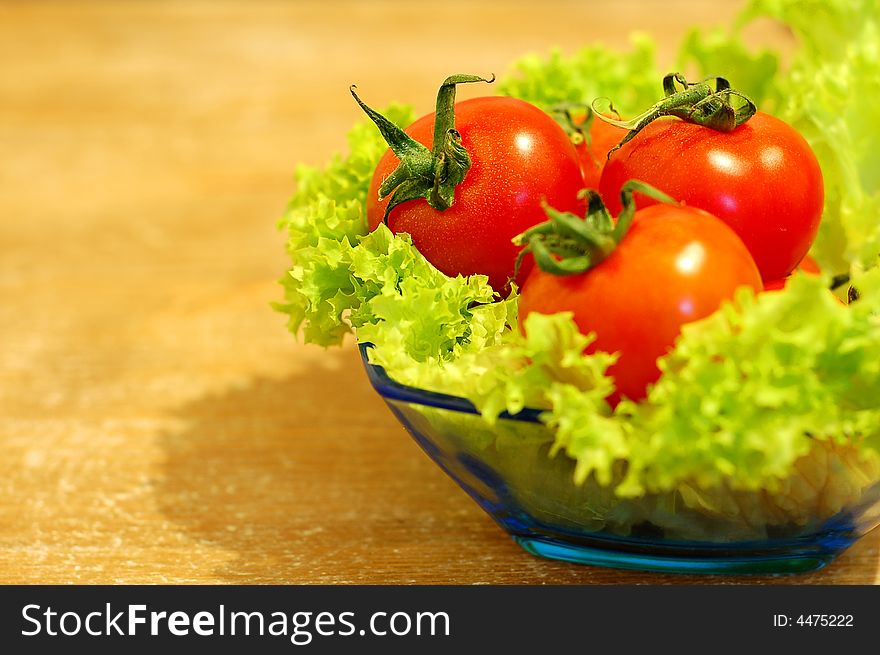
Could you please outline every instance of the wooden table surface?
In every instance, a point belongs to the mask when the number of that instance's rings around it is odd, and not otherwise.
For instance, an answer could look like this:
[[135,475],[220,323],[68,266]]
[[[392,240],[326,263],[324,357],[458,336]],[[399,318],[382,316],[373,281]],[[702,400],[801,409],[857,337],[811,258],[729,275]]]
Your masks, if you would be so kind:
[[[320,163],[345,146],[344,132],[360,115],[346,88],[354,81],[375,105],[393,98],[428,110],[437,82],[451,71],[502,72],[518,54],[559,46],[569,51],[590,40],[624,44],[631,28],[655,33],[665,62],[689,24],[725,24],[737,10],[738,2],[487,2],[476,8],[458,0],[444,3],[455,20],[430,18],[416,2],[124,2],[0,2],[0,447],[0,583],[878,583],[880,531],[863,540],[826,570],[789,578],[695,577],[624,572],[540,560],[521,551],[412,443],[368,385],[352,344],[333,351],[297,344],[268,304],[281,296],[276,281],[285,272],[284,238],[274,227],[292,190],[291,172],[298,162]],[[788,33],[769,22],[751,35],[790,46]],[[451,24],[455,51],[443,51]]]

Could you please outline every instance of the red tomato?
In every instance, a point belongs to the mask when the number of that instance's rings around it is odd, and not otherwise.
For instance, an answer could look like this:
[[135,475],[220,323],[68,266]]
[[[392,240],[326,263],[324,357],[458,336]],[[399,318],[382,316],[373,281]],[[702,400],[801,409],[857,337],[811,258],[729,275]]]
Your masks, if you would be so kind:
[[[455,124],[473,164],[456,190],[454,204],[443,212],[435,210],[423,199],[410,200],[395,207],[388,216],[388,226],[393,232],[409,232],[416,248],[437,268],[448,275],[486,274],[494,290],[503,291],[513,274],[517,255],[520,249],[511,242],[514,237],[546,219],[541,200],[560,210],[582,214],[586,204],[576,196],[583,185],[577,152],[565,132],[550,116],[531,104],[510,97],[481,97],[457,103],[455,107]],[[378,186],[398,166],[399,160],[389,149],[380,161],[374,174],[367,199],[367,212],[370,228],[375,229],[383,218],[388,199],[378,200]],[[432,144],[434,113],[418,119],[405,131],[414,139],[430,148]],[[524,260],[520,280],[524,278],[532,264],[530,256]]]
[[809,274],[817,275],[821,275],[821,269],[818,264],[811,256],[807,255],[801,261],[798,265],[797,268],[802,271]]
[[764,284],[764,291],[775,291],[783,289],[787,283],[788,277],[780,279],[769,281]]
[[[748,121],[731,132],[721,132],[673,118],[656,120],[615,153],[605,165],[600,184],[601,193],[613,214],[620,209],[619,190],[628,179],[639,179],[656,187],[682,202],[705,210],[722,219],[739,235],[753,256],[765,280],[781,279],[791,272],[808,251],[815,237],[823,209],[824,193],[822,176],[816,157],[803,137],[783,121],[759,111]],[[638,207],[646,207],[656,201],[637,195]]]
[[[607,160],[608,151],[623,139],[628,130],[614,126],[595,117],[591,123],[589,130],[590,144],[585,140],[575,146],[580,160],[584,184],[586,188],[598,189],[602,171]],[[584,116],[575,118],[575,124],[579,125],[583,122]]]
[[[813,258],[807,255],[798,265],[796,269],[810,275],[821,275],[821,270],[820,268]],[[769,281],[764,284],[764,291],[779,290],[784,288],[789,278],[788,276],[784,278]]]
[[609,400],[614,404],[622,395],[636,401],[645,397],[647,385],[657,380],[660,374],[656,359],[671,349],[682,325],[712,314],[740,286],[749,286],[758,291],[762,288],[760,276],[754,261],[738,236],[720,220],[698,209],[661,204],[637,211],[630,230],[608,258],[586,273],[570,276],[558,276],[533,268],[522,289],[519,307],[520,325],[531,311],[546,314],[571,311],[581,333],[596,333],[596,339],[585,352],[620,352],[619,359],[608,371],[616,380],[617,391]]

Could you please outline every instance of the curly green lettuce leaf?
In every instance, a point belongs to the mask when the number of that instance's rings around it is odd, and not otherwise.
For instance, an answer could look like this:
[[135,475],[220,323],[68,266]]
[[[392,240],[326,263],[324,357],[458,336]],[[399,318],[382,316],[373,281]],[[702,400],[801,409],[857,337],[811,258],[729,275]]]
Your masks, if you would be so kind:
[[871,18],[853,16],[852,21],[861,23],[861,31],[850,41],[837,47],[844,54],[838,61],[832,58],[812,59],[802,56],[796,60],[781,90],[780,116],[792,124],[813,146],[822,167],[826,185],[826,206],[816,252],[818,259],[835,270],[841,270],[837,262],[844,262],[860,268],[876,265],[880,247],[880,133],[875,126],[880,124],[880,24],[875,13]]
[[[876,266],[880,250],[880,132],[875,128],[880,122],[880,5],[874,0],[753,0],[743,12],[732,32],[692,33],[683,45],[678,61],[697,65],[701,75],[717,74],[722,67],[735,83],[754,95],[759,107],[786,120],[807,139],[819,159],[825,182],[825,211],[812,253],[826,271],[845,272]],[[753,54],[743,43],[741,31],[751,20],[767,17],[782,21],[792,29],[800,45],[789,68],[771,76],[773,54],[762,51]]]
[[626,115],[641,111],[655,102],[660,92],[661,75],[655,62],[655,48],[653,40],[645,34],[636,34],[631,38],[632,50],[625,53],[600,45],[590,45],[569,56],[556,49],[549,56],[529,55],[517,61],[508,75],[499,82],[498,89],[500,93],[517,97],[537,105],[547,110],[557,105],[574,103],[588,105],[598,97],[607,97],[612,99],[617,110]]
[[[673,352],[659,361],[663,374],[643,404],[630,403],[618,409],[636,423],[623,493],[668,489],[686,480],[706,489],[724,483],[743,490],[769,489],[790,474],[794,462],[809,453],[815,441],[858,444],[862,450],[880,454],[880,320],[878,295],[846,307],[827,291],[824,279],[796,274],[784,291],[755,295],[746,288],[739,293],[736,304],[728,304],[707,319],[685,326]],[[880,277],[877,269],[858,282],[873,293]]]
[[[797,274],[783,291],[756,295],[744,288],[735,301],[708,318],[686,326],[673,351],[659,362],[664,374],[641,403],[623,401],[612,414],[602,399],[611,387],[595,376],[614,361],[602,353],[581,358],[597,368],[582,379],[566,376],[566,353],[558,350],[552,358],[557,365],[543,367],[541,376],[527,382],[525,393],[549,408],[542,418],[555,434],[551,455],[561,451],[575,461],[574,482],[582,485],[591,478],[626,498],[677,492],[686,506],[717,514],[736,513],[736,498],[747,500],[755,521],[808,520],[818,508],[836,512],[874,482],[880,456],[880,268],[856,279],[863,299],[847,307],[827,290],[825,279]],[[566,332],[571,316],[562,314],[549,317],[529,316],[530,331]],[[510,378],[530,366],[529,357],[506,361]],[[463,375],[455,385],[476,401],[487,397],[485,390],[476,395]],[[490,371],[492,383],[503,385],[506,376]],[[575,337],[568,345],[581,349],[585,343]],[[502,402],[488,403],[494,412]]]
[[[515,328],[515,296],[503,302],[473,308],[478,323],[493,326],[491,331],[459,348],[455,356],[441,361],[415,360],[407,354],[404,344],[408,327],[407,323],[401,324],[400,335],[371,351],[371,360],[393,372],[395,379],[407,385],[439,392],[459,394],[471,400],[489,423],[493,423],[501,412],[516,414],[526,407],[551,408],[553,397],[552,384],[564,384],[577,389],[582,398],[594,411],[609,415],[610,411],[604,399],[614,390],[613,381],[604,373],[616,357],[605,353],[584,356],[583,351],[592,340],[579,332],[569,313],[550,316],[532,314],[525,320],[525,334]],[[389,324],[376,325],[376,330],[389,331]]]
[[458,357],[461,351],[470,348],[480,348],[495,341],[506,325],[507,313],[504,302],[494,303],[495,295],[486,276],[448,277],[437,270],[413,247],[408,235],[395,236],[383,224],[372,233],[361,239],[351,263],[351,279],[362,304],[351,314],[351,322],[356,327],[359,340],[373,343],[379,352],[394,352],[400,357],[400,361],[436,363]]
[[866,22],[877,21],[879,6],[876,0],[752,0],[738,18],[738,24],[742,25],[756,18],[770,17],[785,23],[797,36],[806,59],[831,61],[843,58],[846,44],[858,38]]
[[[350,266],[358,238],[368,232],[365,210],[365,201],[370,180],[377,163],[387,146],[372,124],[365,120],[355,126],[348,135],[350,154],[344,158],[338,155],[323,169],[300,166],[295,173],[296,190],[279,225],[288,232],[287,250],[292,260],[292,268],[281,280],[286,302],[274,304],[276,309],[288,314],[288,328],[296,335],[302,330],[305,341],[326,346],[340,344],[351,328],[346,316],[350,310],[358,308],[363,298],[358,296],[359,289],[350,275]],[[405,125],[412,121],[412,110],[393,106],[385,114],[397,124]]]
[[763,48],[754,53],[745,45],[740,35],[720,28],[709,31],[692,30],[687,34],[680,48],[677,63],[678,70],[687,70],[694,66],[702,76],[719,75],[726,77],[734,88],[746,94],[762,109],[767,110],[767,106],[775,100],[775,79],[779,66],[779,56],[774,52]]
[[615,474],[621,464],[629,460],[632,454],[632,424],[606,411],[606,406],[595,392],[588,395],[575,384],[554,382],[549,385],[548,396],[551,400],[553,409],[545,414],[544,419],[547,425],[556,431],[555,442],[550,454],[555,454],[561,451],[576,462],[573,477],[575,483],[582,486],[592,475],[602,487],[615,488],[619,480],[615,480]]

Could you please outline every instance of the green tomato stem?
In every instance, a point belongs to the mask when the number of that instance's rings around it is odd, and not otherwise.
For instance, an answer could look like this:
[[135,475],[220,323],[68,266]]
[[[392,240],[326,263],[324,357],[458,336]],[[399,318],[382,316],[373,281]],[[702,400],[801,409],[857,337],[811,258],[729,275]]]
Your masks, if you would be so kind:
[[455,93],[457,84],[477,82],[492,83],[496,77],[487,78],[461,74],[448,77],[440,87],[437,97],[432,146],[430,150],[410,137],[400,128],[364,103],[355,92],[356,85],[350,87],[351,94],[362,109],[375,124],[393,152],[400,160],[400,164],[383,182],[379,188],[380,201],[392,193],[382,220],[387,223],[389,212],[401,203],[420,198],[424,198],[432,208],[443,211],[453,205],[455,189],[463,180],[471,165],[469,154],[461,143],[461,136],[455,128]]
[[550,219],[533,227],[514,238],[514,244],[524,246],[518,255],[514,278],[518,274],[523,258],[529,253],[533,254],[537,266],[543,271],[560,276],[582,274],[595,267],[610,256],[623,240],[631,227],[636,211],[634,193],[642,193],[665,203],[677,205],[675,200],[646,183],[636,180],[629,180],[621,190],[622,211],[614,222],[597,191],[591,190],[584,191],[588,201],[587,215],[582,219],[568,212],[560,212],[546,205],[544,209]]
[[[681,73],[670,73],[663,78],[663,86],[665,97],[641,114],[627,121],[607,117],[598,110],[597,105],[602,98],[595,99],[591,105],[595,114],[599,119],[628,131],[622,140],[608,152],[608,157],[637,135],[642,129],[655,120],[664,116],[674,116],[686,121],[718,131],[729,132],[749,120],[758,111],[755,103],[745,95],[731,87],[726,78],[720,77],[711,77],[696,83],[689,83]],[[676,84],[682,85],[680,91]]]

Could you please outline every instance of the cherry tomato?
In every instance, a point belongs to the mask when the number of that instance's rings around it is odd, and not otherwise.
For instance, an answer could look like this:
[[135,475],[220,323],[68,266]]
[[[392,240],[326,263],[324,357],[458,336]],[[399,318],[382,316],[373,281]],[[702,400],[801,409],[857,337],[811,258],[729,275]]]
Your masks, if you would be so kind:
[[[595,117],[591,122],[589,129],[589,143],[586,138],[575,146],[580,160],[584,184],[586,188],[598,189],[602,171],[607,160],[607,154],[613,147],[623,139],[628,130],[607,123]],[[585,116],[575,117],[575,124],[579,125],[583,123]]]
[[[822,273],[820,268],[813,258],[808,255],[797,265],[799,266],[795,269],[811,275],[819,275]],[[790,276],[785,277],[785,278],[769,281],[764,284],[764,290],[766,291],[779,290],[784,288]]]
[[[600,183],[600,192],[613,213],[619,210],[619,190],[628,179],[638,179],[654,186],[686,204],[706,210],[724,221],[738,234],[752,254],[764,280],[783,279],[806,254],[815,237],[823,209],[824,193],[822,176],[816,157],[803,137],[785,122],[759,111],[751,119],[730,132],[721,132],[673,118],[660,119],[651,123],[613,155],[605,165]],[[656,201],[637,195],[638,207],[646,207]]]
[[[423,199],[410,200],[394,207],[389,214],[387,223],[392,232],[409,232],[416,248],[437,268],[448,275],[486,274],[495,291],[503,291],[512,277],[519,248],[510,240],[530,227],[547,219],[541,200],[560,210],[583,214],[584,202],[576,197],[583,184],[577,152],[564,131],[550,116],[531,104],[511,97],[480,97],[455,104],[455,126],[471,159],[471,168],[456,189],[454,204],[443,212],[435,210]],[[374,230],[383,219],[388,199],[378,200],[378,186],[397,166],[400,160],[389,149],[381,159],[373,176],[367,200],[367,214],[370,228]],[[434,113],[417,120],[405,131],[414,139],[430,148],[432,142]],[[532,264],[528,256],[521,267],[522,281]]]
[[758,291],[762,288],[759,272],[753,259],[738,236],[720,220],[699,209],[661,204],[637,211],[629,231],[608,258],[586,273],[559,277],[534,267],[522,287],[519,309],[520,325],[531,311],[546,314],[570,311],[583,334],[596,333],[596,339],[585,352],[620,352],[619,360],[608,369],[616,382],[617,391],[609,400],[615,404],[622,395],[636,401],[645,397],[646,387],[661,375],[656,360],[670,350],[683,325],[710,315],[741,286],[749,286]]
[[818,264],[810,255],[806,255],[797,266],[798,269],[808,274],[819,275],[821,274],[821,269]]
[[[794,272],[801,272],[810,275],[817,276],[821,274],[821,270],[817,263],[808,255],[800,262]],[[776,291],[784,289],[791,278],[791,274],[782,279],[774,280],[764,283],[764,291]],[[833,292],[830,288],[828,291],[838,303],[845,305],[848,303]]]

